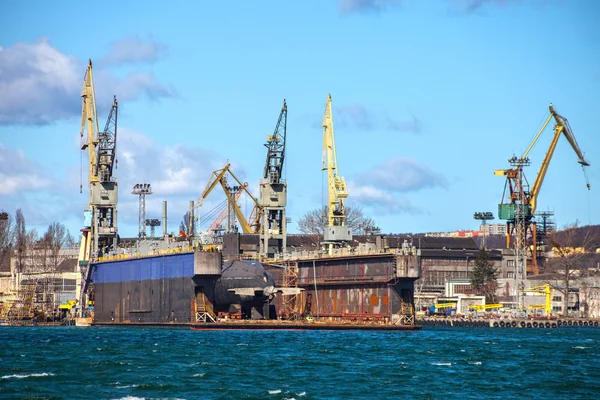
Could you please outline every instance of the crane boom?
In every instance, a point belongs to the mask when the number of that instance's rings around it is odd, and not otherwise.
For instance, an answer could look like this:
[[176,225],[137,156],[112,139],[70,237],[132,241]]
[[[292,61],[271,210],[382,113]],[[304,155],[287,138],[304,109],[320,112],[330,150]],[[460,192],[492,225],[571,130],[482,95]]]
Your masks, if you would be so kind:
[[[88,150],[89,164],[89,183],[98,182],[97,171],[97,156],[96,152],[97,138],[97,132],[99,132],[94,86],[92,68],[92,62],[90,58],[84,77],[84,82],[81,95],[82,99],[82,115],[80,135],[82,141],[81,150]],[[87,129],[87,135],[84,139],[84,134]]]
[[267,158],[264,170],[264,178],[269,180],[270,184],[277,184],[281,183],[282,177],[282,173],[284,162],[286,137],[287,115],[287,107],[285,99],[273,134],[274,135],[268,135],[265,147],[267,147]]
[[[578,161],[584,168],[590,165],[586,160],[578,145],[567,120],[556,112],[552,104],[549,107],[550,113],[550,118],[553,117],[556,122],[554,129],[555,132],[548,150],[545,156],[533,186],[531,190],[529,203],[530,203],[532,215],[536,211],[537,199],[544,179],[552,157],[562,132],[579,158]],[[588,189],[590,189],[590,184],[586,181]]]

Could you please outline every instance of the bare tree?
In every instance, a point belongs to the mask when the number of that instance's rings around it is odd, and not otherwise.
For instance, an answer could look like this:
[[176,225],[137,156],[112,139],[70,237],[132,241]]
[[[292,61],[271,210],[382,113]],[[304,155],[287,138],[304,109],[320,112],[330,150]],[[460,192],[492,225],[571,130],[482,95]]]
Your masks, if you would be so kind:
[[50,261],[49,269],[56,272],[60,263],[64,260],[61,256],[61,251],[66,245],[68,232],[63,224],[54,221],[48,228],[42,239],[43,243],[43,246],[47,248]]
[[[190,235],[189,227],[190,229],[190,213],[188,212],[187,211],[184,215],[179,227],[180,233],[180,235],[182,231],[185,235]],[[192,232],[192,236],[195,236],[195,231],[193,234]]]
[[552,248],[552,257],[548,259],[545,265],[545,272],[555,281],[554,288],[563,294],[563,310],[565,310],[565,316],[568,316],[569,310],[569,296],[572,281],[577,278],[584,278],[588,276],[590,271],[590,256],[589,251],[593,250],[594,246],[598,241],[596,230],[591,227],[578,227],[578,223],[576,222],[567,226],[563,230],[553,232],[549,238],[549,242]]
[[65,241],[64,246],[66,248],[72,248],[76,246],[78,242],[76,242],[74,238],[71,234],[68,229],[67,229],[65,237]]
[[9,214],[2,211],[0,214],[0,266],[5,268],[9,267],[14,238],[14,233],[12,225],[12,218]]
[[16,250],[17,272],[21,272],[23,268],[27,250],[27,233],[26,229],[25,220],[21,209],[17,209],[15,216],[15,227],[14,234]]
[[[323,235],[324,228],[327,224],[327,207],[323,206],[322,208],[309,211],[302,217],[298,220],[298,228],[300,232],[304,234]],[[354,234],[362,235],[378,231],[374,221],[372,218],[365,216],[361,207],[345,207],[346,215],[345,225],[352,228]]]

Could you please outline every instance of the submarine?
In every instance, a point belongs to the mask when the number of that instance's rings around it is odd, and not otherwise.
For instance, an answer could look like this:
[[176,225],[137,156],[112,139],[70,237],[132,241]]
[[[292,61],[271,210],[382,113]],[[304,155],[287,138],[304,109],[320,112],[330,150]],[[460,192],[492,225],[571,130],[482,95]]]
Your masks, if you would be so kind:
[[275,295],[290,295],[297,294],[303,289],[276,287],[275,280],[271,273],[265,270],[262,264],[255,260],[233,260],[224,265],[219,279],[215,281],[213,306],[216,311],[225,312],[241,312],[242,319],[276,319],[275,308],[269,304]]

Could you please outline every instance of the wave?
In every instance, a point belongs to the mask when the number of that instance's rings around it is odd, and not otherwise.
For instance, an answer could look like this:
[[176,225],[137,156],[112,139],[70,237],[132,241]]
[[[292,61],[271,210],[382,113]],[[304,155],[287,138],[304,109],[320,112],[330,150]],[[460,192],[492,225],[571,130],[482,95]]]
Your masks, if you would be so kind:
[[275,390],[269,390],[268,392],[270,395],[279,394],[281,393],[281,390],[279,389]]
[[126,385],[122,386],[118,385],[114,387],[117,389],[121,389],[132,388],[136,388],[139,386],[136,384],[132,384],[134,385]]
[[47,373],[42,373],[24,374],[20,374],[6,375],[1,377],[1,379],[12,379],[10,378],[22,379],[32,377],[40,377],[51,376],[55,376],[55,374],[53,373]]
[[450,362],[433,362],[435,363],[430,363],[431,365],[438,366],[450,366],[453,364]]

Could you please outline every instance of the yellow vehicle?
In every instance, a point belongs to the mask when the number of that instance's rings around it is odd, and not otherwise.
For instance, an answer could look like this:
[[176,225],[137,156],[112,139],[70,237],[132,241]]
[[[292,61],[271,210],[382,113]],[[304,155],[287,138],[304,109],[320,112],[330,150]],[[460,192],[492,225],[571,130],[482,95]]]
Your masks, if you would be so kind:
[[499,309],[504,307],[504,305],[502,304],[487,304],[483,305],[473,305],[469,307],[469,308],[474,310],[478,312],[486,311],[494,309]]
[[451,308],[456,307],[456,303],[452,302],[450,303],[444,303],[434,304],[434,306],[436,309],[440,309]]
[[69,310],[75,308],[77,303],[77,300],[70,300],[66,302],[60,305],[59,304],[59,309],[62,310]]

